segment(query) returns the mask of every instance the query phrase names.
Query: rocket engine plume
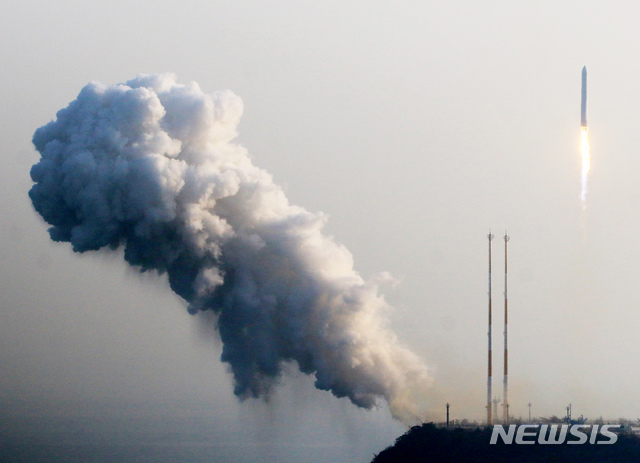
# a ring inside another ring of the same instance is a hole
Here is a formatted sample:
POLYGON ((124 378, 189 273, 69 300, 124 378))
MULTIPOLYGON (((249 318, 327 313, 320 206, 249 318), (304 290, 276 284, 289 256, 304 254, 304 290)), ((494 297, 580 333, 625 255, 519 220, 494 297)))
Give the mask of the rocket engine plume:
POLYGON ((586 199, 588 187, 588 176, 590 168, 590 152, 588 136, 587 115, 587 70, 585 65, 582 70, 581 89, 581 166, 581 181, 582 185, 581 196, 582 208, 586 211, 586 199))
POLYGON ((583 209, 586 209, 587 203, 586 203, 588 187, 588 176, 590 168, 590 149, 588 135, 588 131, 587 127, 581 127, 581 182, 582 186, 581 195, 581 200, 583 209))
POLYGON ((327 218, 291 204, 269 173, 253 164, 245 148, 233 142, 244 105, 230 90, 206 95, 196 83, 178 84, 172 74, 141 75, 126 83, 110 86, 93 82, 83 88, 76 99, 57 113, 57 119, 36 130, 32 140, 42 159, 30 169, 34 184, 29 192, 34 208, 48 223, 51 240, 70 243, 75 252, 124 247, 124 259, 142 272, 154 271, 167 274, 171 288, 188 303, 190 313, 209 310, 217 314, 216 325, 223 343, 221 360, 229 364, 234 378, 234 393, 240 398, 267 397, 288 363, 295 363, 302 372, 315 375, 315 386, 368 409, 387 401, 393 416, 406 422, 423 417, 427 404, 427 390, 432 380, 426 367, 414 353, 400 345, 384 314, 390 308, 377 287, 390 277, 385 274, 366 282, 354 269, 351 252, 321 231, 327 218))

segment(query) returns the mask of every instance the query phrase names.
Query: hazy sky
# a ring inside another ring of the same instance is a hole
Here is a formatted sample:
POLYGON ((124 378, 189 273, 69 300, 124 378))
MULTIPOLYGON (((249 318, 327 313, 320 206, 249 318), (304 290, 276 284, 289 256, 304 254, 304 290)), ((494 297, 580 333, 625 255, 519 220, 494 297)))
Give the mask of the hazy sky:
MULTIPOLYGON (((636 349, 640 320, 640 185, 640 142, 635 135, 640 101, 639 6, 634 2, 387 2, 127 1, 91 2, 5 2, 0 20, 1 99, 0 178, 0 401, 6 404, 75 401, 182 403, 200 404, 225 427, 261 441, 263 423, 275 420, 285 437, 322 435, 358 449, 364 461, 403 431, 383 409, 368 414, 313 388, 310 379, 286 379, 271 408, 250 402, 237 405, 215 335, 204 332, 162 278, 128 271, 119 254, 74 255, 67 244, 53 244, 29 200, 30 168, 39 158, 30 142, 34 130, 51 120, 90 81, 121 83, 140 73, 173 71, 181 82, 197 81, 206 92, 229 88, 245 101, 239 140, 251 153, 255 164, 270 171, 294 204, 330 215, 326 230, 349 248, 364 278, 388 270, 402 282, 385 293, 395 309, 389 319, 399 338, 434 368, 438 398, 452 403, 452 417, 483 419, 486 396, 487 232, 494 230, 494 350, 502 354, 502 232, 509 231, 510 401, 512 414, 526 416, 529 401, 534 415, 561 415, 570 402, 575 415, 640 418, 640 406, 635 396, 640 377, 636 349), (580 216, 580 75, 583 64, 589 71, 588 113, 592 161, 586 216, 580 216)), ((501 395, 501 373, 494 377, 496 395, 501 395)), ((501 355, 496 355, 493 371, 502 372, 501 355)))

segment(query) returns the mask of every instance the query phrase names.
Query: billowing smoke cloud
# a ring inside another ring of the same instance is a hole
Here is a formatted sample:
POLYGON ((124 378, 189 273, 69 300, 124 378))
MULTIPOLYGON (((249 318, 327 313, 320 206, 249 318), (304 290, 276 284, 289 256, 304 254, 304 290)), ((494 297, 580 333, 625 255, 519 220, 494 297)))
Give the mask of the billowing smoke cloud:
POLYGON ((389 307, 378 291, 379 280, 365 281, 354 269, 350 252, 321 231, 326 218, 289 203, 282 190, 265 170, 255 167, 245 149, 232 141, 243 109, 242 101, 229 90, 206 95, 196 83, 178 84, 172 74, 142 75, 121 85, 88 84, 68 107, 58 112, 57 119, 36 130, 32 141, 42 157, 30 170, 34 184, 29 194, 35 208, 50 225, 51 240, 70 242, 76 252, 123 247, 125 260, 142 271, 166 272, 172 289, 188 303, 190 313, 213 310, 223 345, 221 360, 231 365, 237 397, 266 397, 287 364, 295 362, 303 373, 314 374, 316 387, 350 399, 356 405, 370 409, 385 398, 395 417, 406 421, 416 417, 425 406, 424 392, 430 381, 426 368, 416 356, 398 343, 383 314, 389 307))

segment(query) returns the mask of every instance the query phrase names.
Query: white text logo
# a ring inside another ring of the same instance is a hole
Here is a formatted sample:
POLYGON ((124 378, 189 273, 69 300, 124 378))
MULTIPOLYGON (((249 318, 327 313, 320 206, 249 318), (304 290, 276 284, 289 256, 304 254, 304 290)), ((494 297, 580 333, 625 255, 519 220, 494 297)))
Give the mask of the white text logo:
POLYGON ((621 426, 617 425, 586 425, 582 424, 566 425, 540 425, 531 424, 527 425, 510 425, 506 427, 499 425, 494 425, 490 443, 495 445, 500 437, 505 444, 511 444, 515 441, 516 444, 583 444, 587 443, 592 444, 613 444, 617 441, 618 435, 614 432, 610 431, 611 428, 617 428, 621 426))

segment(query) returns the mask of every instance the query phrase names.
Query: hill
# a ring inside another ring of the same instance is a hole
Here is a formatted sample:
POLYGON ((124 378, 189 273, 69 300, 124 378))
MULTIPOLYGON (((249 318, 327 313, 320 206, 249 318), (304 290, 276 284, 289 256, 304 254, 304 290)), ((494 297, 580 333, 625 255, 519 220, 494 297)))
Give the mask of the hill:
POLYGON ((512 462, 524 463, 543 462, 547 463, 573 461, 607 463, 640 462, 640 438, 631 434, 619 434, 615 443, 607 445, 592 444, 574 445, 563 444, 555 445, 541 445, 536 442, 530 445, 505 444, 500 438, 494 446, 490 444, 492 428, 478 428, 471 430, 458 428, 454 429, 438 428, 432 422, 412 427, 392 445, 373 458, 372 463, 414 463, 424 462, 437 463, 441 462, 462 463, 468 462, 479 463, 489 462, 493 463, 512 462))

